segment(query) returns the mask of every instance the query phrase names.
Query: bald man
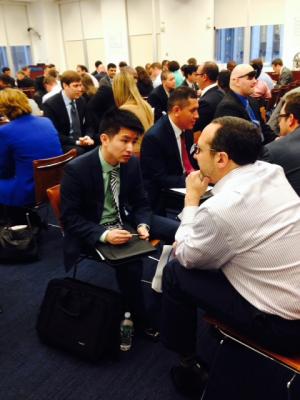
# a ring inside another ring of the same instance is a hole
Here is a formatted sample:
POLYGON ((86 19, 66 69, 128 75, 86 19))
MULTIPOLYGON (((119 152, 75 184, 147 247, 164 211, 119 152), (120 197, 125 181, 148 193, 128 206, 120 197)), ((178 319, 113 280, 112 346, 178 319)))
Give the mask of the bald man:
POLYGON ((254 98, 250 97, 254 90, 256 79, 256 72, 250 64, 239 64, 232 71, 230 79, 230 90, 225 95, 218 105, 215 113, 215 117, 232 116, 238 117, 249 121, 255 124, 260 129, 263 145, 274 140, 276 136, 269 126, 264 123, 261 116, 258 103, 254 98))

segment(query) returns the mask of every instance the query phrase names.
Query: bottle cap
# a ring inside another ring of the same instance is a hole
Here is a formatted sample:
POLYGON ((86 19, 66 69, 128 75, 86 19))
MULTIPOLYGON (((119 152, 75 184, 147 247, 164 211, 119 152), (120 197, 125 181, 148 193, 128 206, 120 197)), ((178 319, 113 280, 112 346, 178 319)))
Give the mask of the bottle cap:
POLYGON ((125 314, 124 315, 126 319, 130 319, 131 315, 131 313, 129 312, 125 312, 125 314))

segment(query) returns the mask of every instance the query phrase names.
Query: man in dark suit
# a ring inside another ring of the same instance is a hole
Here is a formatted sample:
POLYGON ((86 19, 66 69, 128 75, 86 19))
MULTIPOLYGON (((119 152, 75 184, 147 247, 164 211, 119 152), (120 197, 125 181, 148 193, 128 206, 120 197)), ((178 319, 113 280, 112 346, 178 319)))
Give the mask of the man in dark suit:
POLYGON ((230 89, 224 96, 218 105, 214 116, 215 118, 225 116, 235 116, 253 122, 260 130, 262 138, 263 144, 266 144, 274 140, 276 136, 269 126, 265 124, 259 110, 259 105, 255 99, 251 97, 256 81, 256 71, 248 64, 238 64, 233 70, 230 77, 230 89))
POLYGON ((282 59, 278 58, 272 61, 272 67, 274 72, 279 75, 279 78, 274 88, 279 88, 284 85, 286 85, 292 82, 293 81, 293 77, 292 73, 288 68, 283 66, 283 62, 282 59))
MULTIPOLYGON (((152 215, 145 194, 138 160, 132 156, 134 147, 139 135, 143 133, 143 127, 138 119, 131 113, 124 110, 113 109, 106 114, 100 129, 101 146, 69 163, 65 170, 61 188, 62 220, 65 232, 64 243, 65 266, 67 270, 71 268, 79 256, 82 246, 89 252, 94 250, 95 246, 99 241, 117 246, 126 243, 132 238, 132 234, 124 228, 124 223, 128 223, 136 229, 141 239, 147 240, 150 234, 172 243, 178 225, 176 221, 152 215), (112 182, 113 173, 116 179, 112 182)), ((115 267, 117 280, 125 301, 125 311, 130 310, 133 314, 136 323, 142 323, 145 316, 141 285, 142 261, 133 261, 115 267)))
POLYGON ((65 71, 61 77, 61 83, 63 90, 50 98, 43 104, 44 116, 51 119, 58 132, 64 153, 68 151, 72 148, 76 148, 78 154, 82 154, 94 147, 94 133, 90 127, 87 116, 85 100, 81 97, 82 93, 82 87, 80 75, 74 71, 65 71))
POLYGON ((261 159, 268 162, 280 165, 283 167, 286 176, 291 185, 300 197, 300 162, 299 158, 300 150, 300 93, 296 93, 288 96, 278 116, 280 131, 280 139, 272 142, 265 146, 264 147, 261 159))
POLYGON ((154 108, 154 120, 156 121, 163 115, 167 113, 167 106, 169 97, 171 92, 175 89, 176 85, 175 77, 173 73, 169 71, 162 71, 161 76, 162 84, 155 88, 150 94, 147 100, 150 105, 154 108))
POLYGON ((197 167, 193 158, 190 154, 191 147, 194 141, 192 129, 198 117, 198 104, 196 92, 191 88, 181 86, 173 91, 170 96, 168 102, 168 115, 161 117, 149 131, 144 136, 141 148, 141 165, 146 188, 153 210, 162 213, 164 209, 163 200, 161 193, 162 189, 173 188, 184 188, 186 175, 193 169, 197 167))
POLYGON ((199 118, 194 127, 194 131, 202 131, 213 119, 217 106, 224 96, 224 93, 218 88, 217 81, 219 73, 219 69, 216 63, 212 62, 206 62, 202 65, 199 65, 197 72, 198 84, 201 91, 201 96, 199 100, 199 118))

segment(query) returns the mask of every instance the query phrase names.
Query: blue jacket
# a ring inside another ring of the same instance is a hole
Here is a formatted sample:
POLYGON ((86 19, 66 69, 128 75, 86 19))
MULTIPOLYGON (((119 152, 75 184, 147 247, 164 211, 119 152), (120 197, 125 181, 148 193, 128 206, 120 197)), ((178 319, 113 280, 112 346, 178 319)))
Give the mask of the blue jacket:
POLYGON ((33 169, 33 160, 53 157, 62 154, 62 150, 57 132, 49 119, 30 115, 26 115, 16 119, 1 127, 0 128, 0 204, 12 206, 26 206, 34 204, 35 200, 33 169))

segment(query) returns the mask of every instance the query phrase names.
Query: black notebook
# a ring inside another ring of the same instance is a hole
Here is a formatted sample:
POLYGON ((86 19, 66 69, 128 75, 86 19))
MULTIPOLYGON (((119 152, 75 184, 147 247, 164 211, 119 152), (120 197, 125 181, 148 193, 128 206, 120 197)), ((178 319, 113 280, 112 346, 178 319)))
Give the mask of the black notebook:
POLYGON ((119 264, 120 263, 125 263, 129 261, 151 253, 156 251, 156 248, 148 241, 140 239, 138 236, 133 236, 131 240, 125 244, 119 245, 114 245, 106 243, 97 243, 95 250, 101 259, 111 263, 119 264))

